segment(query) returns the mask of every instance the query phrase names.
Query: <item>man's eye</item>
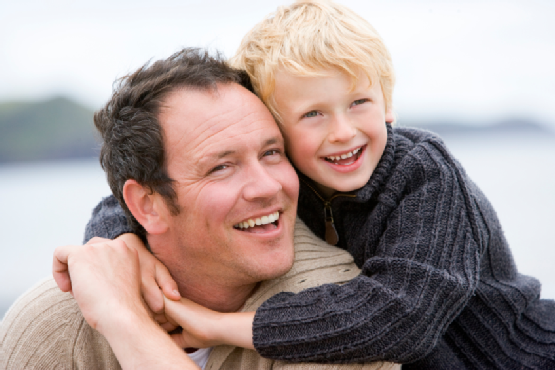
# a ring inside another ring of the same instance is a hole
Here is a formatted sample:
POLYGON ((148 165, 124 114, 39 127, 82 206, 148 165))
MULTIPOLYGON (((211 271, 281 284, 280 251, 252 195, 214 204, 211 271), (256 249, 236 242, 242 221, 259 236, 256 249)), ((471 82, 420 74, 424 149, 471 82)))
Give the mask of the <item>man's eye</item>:
POLYGON ((213 173, 224 170, 229 167, 228 165, 224 164, 220 165, 219 165, 213 168, 209 171, 209 173, 213 173))
POLYGON ((304 118, 308 118, 315 117, 319 114, 318 113, 317 111, 311 111, 307 113, 306 113, 301 117, 304 118))
POLYGON ((265 156, 280 155, 281 153, 281 151, 277 149, 272 149, 267 151, 264 153, 264 157, 265 156))

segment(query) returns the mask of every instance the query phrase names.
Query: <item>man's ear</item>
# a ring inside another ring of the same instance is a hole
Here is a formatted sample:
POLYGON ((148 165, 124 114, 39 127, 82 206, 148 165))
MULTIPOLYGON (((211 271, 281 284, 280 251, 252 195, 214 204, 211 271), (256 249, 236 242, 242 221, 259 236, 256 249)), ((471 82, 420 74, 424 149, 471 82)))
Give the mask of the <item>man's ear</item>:
POLYGON ((169 211, 165 203, 160 194, 151 192, 149 188, 144 187, 132 179, 128 179, 125 183, 123 189, 123 196, 126 204, 130 211, 138 222, 143 226, 148 234, 160 234, 165 233, 168 229, 168 219, 169 211))

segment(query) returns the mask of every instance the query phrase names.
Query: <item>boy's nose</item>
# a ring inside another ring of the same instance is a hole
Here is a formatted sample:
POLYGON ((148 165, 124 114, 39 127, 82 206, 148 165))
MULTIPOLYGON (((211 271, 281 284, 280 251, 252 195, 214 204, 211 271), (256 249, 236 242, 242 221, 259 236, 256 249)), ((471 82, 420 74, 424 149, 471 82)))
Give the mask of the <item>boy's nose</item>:
POLYGON ((340 116, 334 118, 331 125, 329 134, 328 138, 331 143, 340 142, 347 142, 356 136, 356 129, 352 123, 345 117, 340 116))

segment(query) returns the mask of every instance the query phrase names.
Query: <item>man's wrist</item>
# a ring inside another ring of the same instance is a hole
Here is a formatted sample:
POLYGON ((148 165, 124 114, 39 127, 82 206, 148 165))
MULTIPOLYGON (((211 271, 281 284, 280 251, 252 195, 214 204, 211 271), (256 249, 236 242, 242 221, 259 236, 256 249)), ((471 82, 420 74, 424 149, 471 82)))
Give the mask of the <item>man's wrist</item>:
POLYGON ((97 320, 96 330, 106 337, 118 335, 125 333, 132 333, 139 330, 138 326, 149 325, 149 321, 152 321, 150 316, 145 308, 139 305, 132 307, 124 307, 118 304, 112 305, 108 304, 101 318, 97 320))
POLYGON ((170 337, 150 316, 145 307, 141 307, 136 310, 128 309, 120 309, 108 320, 104 320, 98 328, 100 333, 106 337, 123 368, 144 369, 199 369, 189 357, 174 343, 170 337))

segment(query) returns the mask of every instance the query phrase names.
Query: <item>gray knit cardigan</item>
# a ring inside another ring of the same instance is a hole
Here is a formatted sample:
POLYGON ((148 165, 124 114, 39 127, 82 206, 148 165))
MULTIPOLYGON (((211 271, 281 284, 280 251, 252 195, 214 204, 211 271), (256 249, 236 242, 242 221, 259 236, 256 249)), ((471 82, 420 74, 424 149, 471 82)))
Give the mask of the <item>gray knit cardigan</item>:
MULTIPOLYGON (((385 360, 405 364, 402 369, 555 369, 555 300, 540 300, 540 282, 518 273, 495 212, 486 198, 451 155, 440 138, 429 132, 405 128, 393 128, 388 125, 388 141, 380 161, 366 186, 351 194, 344 194, 325 200, 315 192, 311 180, 300 174, 299 217, 322 239, 326 234, 325 220, 332 215, 339 239, 338 246, 349 251, 362 271, 361 275, 343 286, 326 285, 296 294, 281 293, 269 299, 257 310, 253 328, 255 349, 264 357, 292 361, 349 362, 385 360)), ((111 238, 129 230, 124 215, 113 198, 106 198, 95 210, 85 237, 100 236, 111 238)))

